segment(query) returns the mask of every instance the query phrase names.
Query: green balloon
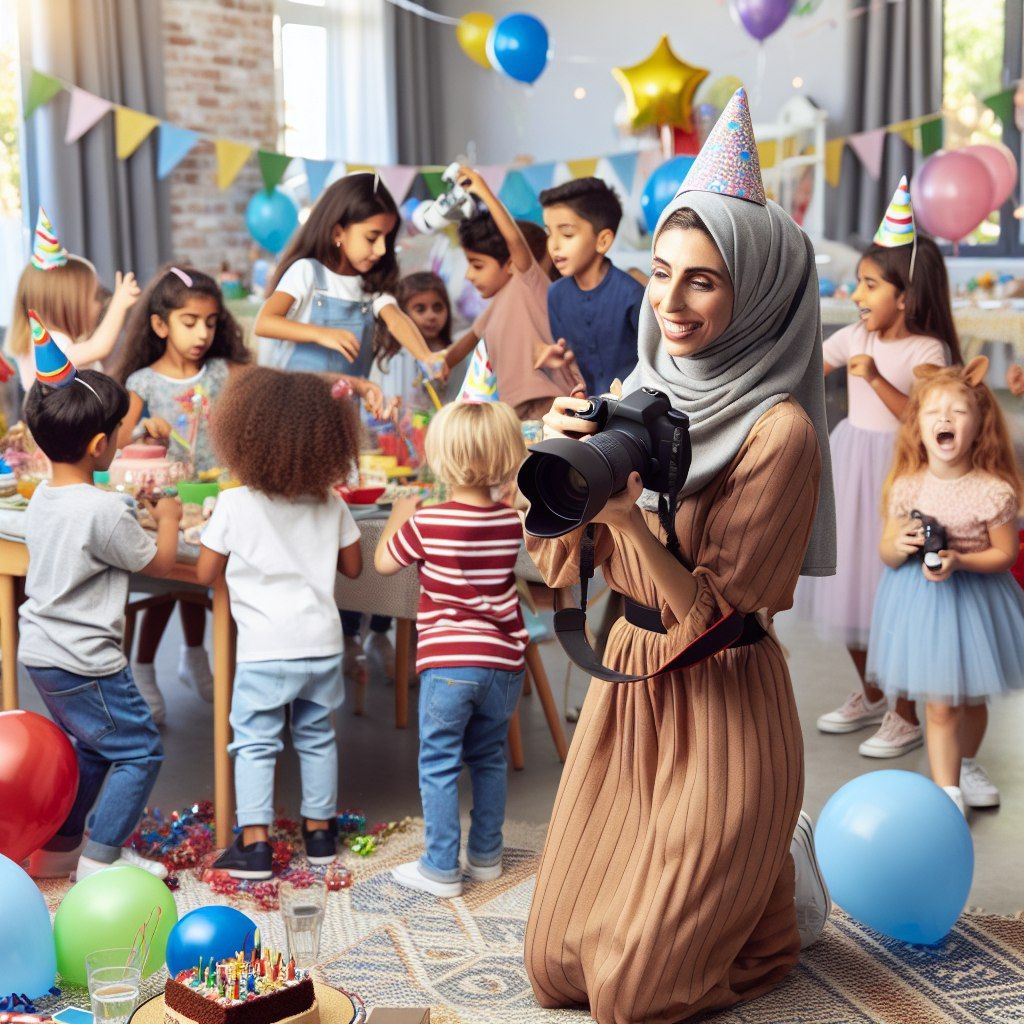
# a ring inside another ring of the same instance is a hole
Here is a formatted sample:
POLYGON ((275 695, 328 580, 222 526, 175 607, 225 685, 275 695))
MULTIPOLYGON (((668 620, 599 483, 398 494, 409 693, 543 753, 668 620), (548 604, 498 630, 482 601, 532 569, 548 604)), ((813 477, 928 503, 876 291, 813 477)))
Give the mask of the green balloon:
POLYGON ((146 977, 163 967, 168 937, 179 917, 173 895, 164 882, 141 868, 126 865, 97 872, 73 886, 59 907, 53 925, 58 971, 65 981, 83 986, 87 984, 85 958, 90 953, 109 948, 132 947, 139 929, 149 918, 154 907, 160 907, 161 915, 142 974, 146 977))

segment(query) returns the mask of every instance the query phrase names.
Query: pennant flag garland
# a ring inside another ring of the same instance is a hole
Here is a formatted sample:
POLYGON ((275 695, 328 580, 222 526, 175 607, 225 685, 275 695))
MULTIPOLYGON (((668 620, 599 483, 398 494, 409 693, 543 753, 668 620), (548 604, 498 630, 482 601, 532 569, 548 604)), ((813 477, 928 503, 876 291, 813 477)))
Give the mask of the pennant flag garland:
POLYGON ((378 169, 373 166, 374 165, 362 163, 346 163, 346 174, 363 173, 373 173, 378 169))
POLYGON ((71 91, 65 137, 65 144, 73 144, 94 126, 112 107, 111 102, 75 86, 71 91))
POLYGON ((538 195, 542 191, 552 187, 554 180, 555 166, 553 162, 530 164, 514 168, 526 181, 529 186, 538 195))
POLYGON ((124 160, 131 156, 159 123, 159 119, 148 114, 123 107, 117 106, 115 110, 115 139, 117 158, 124 160))
POLYGON ((880 177, 886 129, 881 128, 852 135, 847 138, 847 142, 861 161, 868 174, 876 180, 880 177))
POLYGON ((585 158, 565 161, 572 178, 591 177, 595 175, 598 161, 597 157, 585 158))
POLYGON ((31 73, 29 83, 25 93, 23 115, 26 120, 40 107, 50 102, 64 87, 60 80, 33 69, 31 73))
POLYGON ((635 179, 639 155, 635 152, 624 153, 611 155, 607 159, 615 175, 621 184, 624 191, 627 195, 631 193, 635 179))
POLYGON ((918 137, 919 119, 910 119, 904 121, 898 122, 888 127, 888 131, 898 135, 912 149, 917 150, 921 149, 918 137))
POLYGON ((277 186, 283 177, 292 159, 289 155, 259 149, 257 156, 265 188, 269 193, 277 186))
POLYGON ((438 198, 447 188, 447 184, 442 177, 442 170, 438 169, 423 169, 420 173, 425 184, 432 199, 438 198))
POLYGON ((230 139, 216 139, 215 144, 217 163, 217 185, 220 190, 225 190, 230 186, 248 159, 252 151, 252 147, 230 139))
POLYGON ((196 145, 200 137, 198 133, 190 130, 181 128, 166 122, 160 122, 158 138, 157 175, 159 179, 165 179, 196 145))
POLYGON ((840 182, 843 153, 846 139, 841 138, 826 142, 825 149, 825 174, 827 183, 832 187, 838 187, 840 182))
POLYGON ((303 158, 307 178, 310 200, 315 201, 323 189, 334 166, 334 161, 318 159, 303 158))
POLYGON ((923 122, 920 127, 921 151, 926 158, 942 148, 944 139, 944 124, 942 116, 923 122))
POLYGON ((982 100, 995 114, 1003 124, 1012 122, 1014 114, 1014 89, 1008 89, 987 97, 982 100))
POLYGON ((402 203, 408 194, 414 180, 419 171, 418 167, 407 165, 393 165, 379 168, 380 176, 398 206, 402 203))

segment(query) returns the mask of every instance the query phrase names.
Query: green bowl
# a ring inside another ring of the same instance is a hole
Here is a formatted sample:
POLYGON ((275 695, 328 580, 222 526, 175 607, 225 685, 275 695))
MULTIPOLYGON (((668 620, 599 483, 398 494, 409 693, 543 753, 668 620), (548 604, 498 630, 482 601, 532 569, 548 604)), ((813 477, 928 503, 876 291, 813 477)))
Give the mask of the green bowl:
POLYGON ((176 485, 180 500, 185 504, 191 504, 202 505, 207 497, 217 497, 219 493, 219 486, 218 482, 179 481, 176 485))

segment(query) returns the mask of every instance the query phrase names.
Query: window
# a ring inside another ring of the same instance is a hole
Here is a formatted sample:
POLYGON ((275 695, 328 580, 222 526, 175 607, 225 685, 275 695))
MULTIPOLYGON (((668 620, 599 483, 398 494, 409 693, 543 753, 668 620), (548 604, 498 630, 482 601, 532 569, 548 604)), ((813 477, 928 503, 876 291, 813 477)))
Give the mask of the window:
MULTIPOLYGON (((1002 123, 982 100, 1013 86, 1021 76, 1021 0, 944 0, 944 27, 943 100, 944 124, 943 149, 955 149, 976 143, 1003 142, 1021 159, 1021 135, 1012 117, 1002 123)), ((1009 212, 1019 201, 1019 195, 988 217, 961 245, 959 254, 987 257, 999 255, 1024 255, 1021 226, 1009 212)))
POLYGON ((281 28, 281 56, 283 103, 283 128, 285 152, 321 159, 327 156, 327 31, 325 27, 287 21, 281 28))
MULTIPOLYGON (((0 0, 0 266, 7 268, 18 268, 26 261, 23 246, 23 220, 21 200, 20 128, 21 124, 18 49, 16 28, 17 20, 13 2, 9 0, 0 0)), ((13 293, 18 274, 6 271, 0 278, 0 334, 8 321, 13 302, 13 293)))

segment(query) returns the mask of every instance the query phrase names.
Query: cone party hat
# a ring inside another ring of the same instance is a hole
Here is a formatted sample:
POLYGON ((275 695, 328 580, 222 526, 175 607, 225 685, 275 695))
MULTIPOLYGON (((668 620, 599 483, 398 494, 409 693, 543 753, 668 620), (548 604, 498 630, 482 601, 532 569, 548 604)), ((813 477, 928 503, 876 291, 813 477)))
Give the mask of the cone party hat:
POLYGON ((914 243, 916 233, 907 177, 903 175, 873 239, 874 244, 884 247, 896 247, 914 243))
POLYGON ((36 377, 39 382, 50 387, 61 388, 70 384, 74 381, 76 374, 75 368, 65 353, 59 348, 33 309, 28 311, 36 370, 36 377))
POLYGON ((499 400, 497 389, 497 379, 488 357, 485 342, 481 340, 474 351, 459 398, 459 402, 494 402, 499 400))
POLYGON ((68 261, 68 253, 57 236, 53 226, 42 207, 40 207, 36 224, 31 262, 32 266, 40 270, 46 271, 64 266, 68 261))

